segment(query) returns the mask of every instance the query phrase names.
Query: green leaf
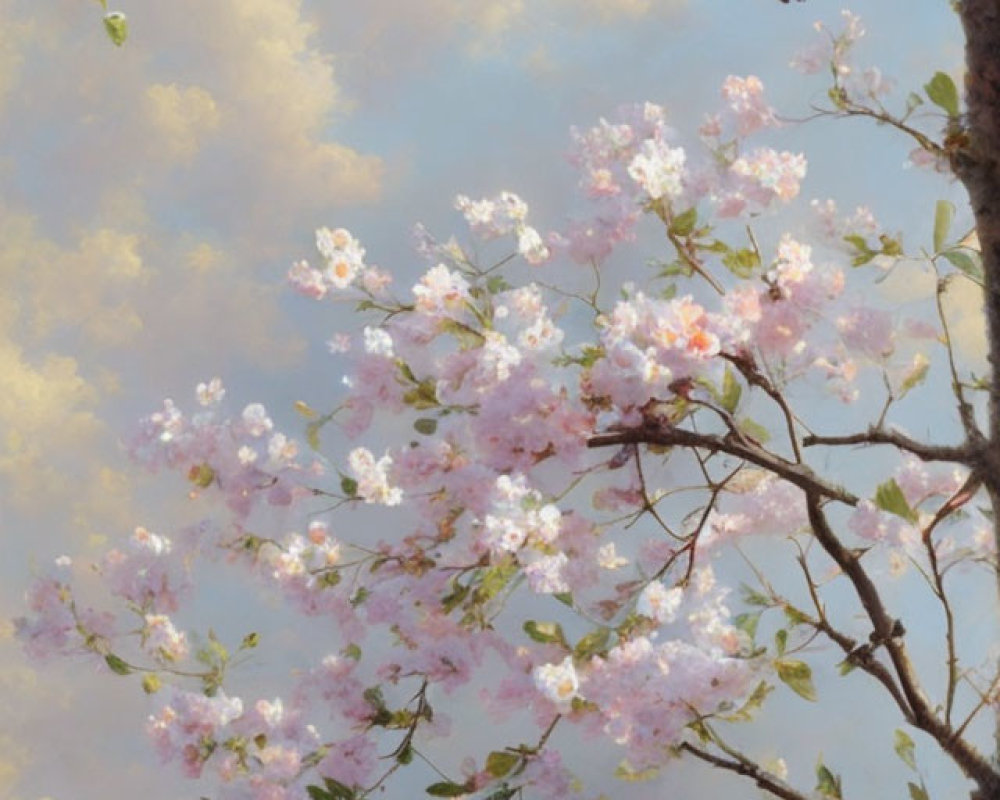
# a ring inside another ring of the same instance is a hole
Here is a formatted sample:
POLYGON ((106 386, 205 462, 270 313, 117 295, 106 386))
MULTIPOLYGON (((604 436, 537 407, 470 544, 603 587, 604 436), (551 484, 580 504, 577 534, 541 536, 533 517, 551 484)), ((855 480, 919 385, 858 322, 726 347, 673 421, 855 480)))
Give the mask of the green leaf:
POLYGON ((322 787, 315 785, 308 785, 306 790, 311 800, 335 800, 333 795, 326 791, 322 787))
POLYGON ((617 778, 626 782, 645 782, 656 778, 659 774, 660 770, 655 767, 648 768, 643 770, 635 770, 627 760, 621 762, 615 770, 614 775, 617 778))
POLYGON ((744 248, 737 250, 731 250, 724 254, 722 258, 723 264, 736 276, 740 278, 747 279, 753 276, 755 270, 760 266, 760 259, 756 251, 748 248, 744 248))
POLYGON ((435 384, 430 379, 426 379, 420 382, 413 388, 404 393, 403 398, 403 402, 417 410, 424 410, 437 407, 440 405, 437 397, 435 384))
POLYGON ((787 646, 788 632, 786 629, 779 629, 775 634, 775 645, 778 657, 780 657, 784 655, 787 646))
POLYGON ((352 800, 356 797, 356 793, 349 787, 331 778, 323 778, 326 789, 335 800, 352 800))
POLYGON ((558 623, 552 622, 540 622, 532 620, 528 620, 522 626, 525 633, 534 641, 541 643, 556 643, 568 648, 562 628, 558 623))
POLYGON ((552 595, 556 600, 570 608, 574 607, 573 606, 573 598, 572 593, 568 592, 558 593, 552 595))
POLYGON ((105 656, 105 661, 111 671, 118 675, 122 675, 122 676, 131 674, 132 670, 124 660, 113 654, 110 653, 105 656))
POLYGON ((452 591, 440 600, 445 613, 450 613, 464 601, 470 592, 470 586, 454 582, 452 585, 452 591))
POLYGON ((751 438, 762 444, 766 444, 770 439, 771 435, 769 430, 749 417, 745 417, 737 420, 737 426, 740 431, 751 438))
POLYGON ((356 497, 358 489, 358 484, 357 480, 346 475, 342 475, 340 483, 341 491, 348 497, 356 497))
POLYGON ((953 79, 944 72, 938 71, 924 87, 925 92, 930 100, 945 111, 951 117, 956 119, 959 115, 959 95, 953 79))
POLYGON ((734 626, 740 630, 744 631, 753 641, 756 637, 756 633, 762 612, 750 612, 742 613, 736 616, 733 621, 734 626))
POLYGON ((978 253, 960 248, 955 248, 942 252, 940 255, 976 283, 983 287, 985 279, 981 259, 978 253))
POLYGON ((433 418, 419 418, 413 422, 414 429, 421 434, 430 436, 436 432, 438 424, 437 420, 433 418))
POLYGON ((496 294, 513 288, 505 279, 502 275, 493 275, 487 280, 486 285, 487 290, 492 294, 496 294))
POLYGON ((239 648, 242 650, 251 649, 256 648, 259 643, 260 638, 258 633, 252 632, 244 636, 239 648))
POLYGON ((467 786, 447 781, 432 784, 425 789, 426 793, 432 796, 439 797, 459 797, 463 795, 468 794, 470 790, 467 786))
POLYGON ((731 414, 735 412, 740 400, 742 392, 742 388, 735 376, 733 371, 727 366, 724 374, 720 402, 723 408, 731 414))
POLYGON ((814 790, 824 797, 832 798, 839 800, 842 798, 842 788, 840 776, 834 775, 820 760, 816 768, 817 784, 814 790))
POLYGON ((935 253, 940 253, 944 248, 955 213, 955 205, 946 200, 939 200, 936 205, 935 212, 933 232, 933 245, 935 253))
POLYGON ((697 210, 695 206, 672 218, 670 228, 671 232, 677 236, 683 237, 688 235, 693 231, 697 221, 697 210))
POLYGON ((143 691, 147 694, 154 694, 160 689, 162 684, 159 676, 154 673, 148 673, 143 676, 142 683, 143 691))
POLYGON ((781 660, 774 663, 780 680, 804 699, 811 701, 816 701, 817 697, 812 681, 811 668, 805 662, 794 660, 781 660))
POLYGON ((501 778, 506 775, 517 766, 522 757, 515 753, 504 751, 493 751, 488 754, 486 761, 485 768, 488 773, 495 778, 501 778))
POLYGON ((908 781, 907 786, 911 800, 929 800, 929 796, 923 784, 919 785, 908 781))
POLYGON ((765 681, 761 681, 754 691, 737 711, 725 717, 726 721, 737 722, 749 722, 753 720, 754 713, 761 708, 766 697, 773 691, 774 687, 769 684, 765 681))
POLYGON ((907 98, 906 104, 908 113, 913 111, 914 109, 923 104, 923 99, 916 92, 910 92, 907 98))
POLYGON ((583 661, 588 660, 595 655, 598 655, 605 651, 611 635, 611 629, 606 627, 601 627, 583 636, 577 643, 573 652, 575 657, 583 661))
POLYGON ((915 746, 911 737, 904 731, 900 729, 896 729, 894 733, 894 749, 896 753, 903 762, 912 769, 916 771, 915 752, 915 746))
POLYGON ((915 366, 902 382, 897 393, 897 399, 901 398, 906 395, 909 391, 922 383, 925 379, 929 371, 930 361, 920 353, 914 360, 915 366))
POLYGON ((456 320, 446 319, 440 325, 442 331, 453 335, 456 339, 463 350, 480 348, 484 345, 486 340, 484 336, 473 328, 456 320))
POLYGON ((400 750, 396 756, 396 761, 404 766, 409 764, 413 761, 414 752, 412 747, 408 742, 402 750, 400 750))
POLYGON ((798 609, 791 605, 785 605, 783 609, 787 620, 792 627, 802 624, 808 624, 810 620, 808 616, 798 609))
POLYGON ((105 29, 108 36, 116 46, 122 46, 125 42, 128 36, 128 24, 125 15, 120 12, 110 12, 104 16, 103 20, 105 29))
POLYGON ((740 589, 745 603, 754 606, 769 607, 773 604, 769 597, 758 592, 745 584, 741 584, 740 589))
POLYGON ((918 522, 918 516, 915 511, 911 509, 901 489, 895 479, 891 478, 889 480, 878 486, 874 500, 875 505, 882 510, 896 515, 912 523, 918 522))
POLYGON ((841 676, 845 676, 856 669, 857 665, 848 659, 845 659, 837 665, 838 672, 841 676))
POLYGON ((355 643, 351 643, 342 649, 341 653, 347 658, 358 661, 362 658, 362 649, 355 643))

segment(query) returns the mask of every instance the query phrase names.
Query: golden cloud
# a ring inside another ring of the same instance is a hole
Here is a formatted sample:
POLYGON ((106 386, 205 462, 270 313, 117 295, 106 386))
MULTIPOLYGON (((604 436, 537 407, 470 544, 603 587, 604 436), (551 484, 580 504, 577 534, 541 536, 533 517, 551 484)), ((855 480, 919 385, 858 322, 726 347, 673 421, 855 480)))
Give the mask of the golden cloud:
POLYGON ((174 83, 169 85, 154 84, 146 88, 143 107, 144 113, 154 133, 153 141, 160 144, 170 158, 182 163, 188 163, 199 150, 204 137, 218 127, 220 116, 215 102, 211 94, 198 86, 181 87, 174 83))

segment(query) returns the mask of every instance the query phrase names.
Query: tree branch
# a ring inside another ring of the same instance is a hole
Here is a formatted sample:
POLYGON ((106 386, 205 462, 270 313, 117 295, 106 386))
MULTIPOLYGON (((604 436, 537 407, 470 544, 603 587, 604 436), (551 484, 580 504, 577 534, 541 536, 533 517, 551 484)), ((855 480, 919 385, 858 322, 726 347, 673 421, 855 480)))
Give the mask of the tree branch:
POLYGON ((859 498, 849 491, 818 476, 807 466, 788 461, 753 443, 733 437, 699 433, 675 427, 663 421, 648 419, 638 427, 596 435, 588 439, 588 447, 593 448, 631 444, 646 444, 700 448, 716 452, 722 452, 748 461, 803 489, 807 494, 811 493, 853 506, 857 505, 859 498))
POLYGON ((839 446, 860 445, 890 445, 916 456, 924 461, 938 461, 953 462, 973 466, 976 454, 973 448, 967 444, 956 446, 927 444, 911 438, 900 432, 871 426, 866 432, 836 436, 806 435, 802 440, 803 446, 809 447, 819 445, 839 446))
POLYGON ((760 788, 783 800, 809 800, 808 796, 797 791, 776 776, 764 770, 754 762, 744 757, 735 758, 731 760, 718 756, 689 743, 685 742, 678 748, 716 767, 751 778, 756 784, 760 788))

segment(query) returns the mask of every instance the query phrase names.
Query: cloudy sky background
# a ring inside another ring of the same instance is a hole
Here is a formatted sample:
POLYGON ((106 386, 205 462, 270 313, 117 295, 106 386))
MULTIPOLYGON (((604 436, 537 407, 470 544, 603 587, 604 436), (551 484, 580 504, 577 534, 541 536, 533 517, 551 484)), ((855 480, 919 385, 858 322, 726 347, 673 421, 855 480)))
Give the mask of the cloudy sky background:
MULTIPOLYGON (((131 470, 120 444, 138 419, 168 395, 189 403, 195 383, 221 374, 235 403, 263 400, 291 430, 293 400, 328 408, 340 377, 322 342, 351 323, 335 306, 314 307, 284 288, 284 272, 294 259, 311 256, 315 227, 344 225, 360 236, 374 262, 413 278, 417 260, 410 251, 409 227, 419 220, 441 235, 460 230, 451 198, 515 190, 531 204, 533 222, 544 231, 562 224, 576 179, 563 160, 570 124, 589 125, 624 102, 651 100, 666 104, 673 124, 688 137, 718 101, 718 86, 727 74, 760 74, 776 107, 790 116, 804 115, 825 87, 785 68, 793 52, 811 39, 814 18, 835 22, 837 9, 818 2, 782 6, 775 0, 407 0, 177 0, 166 4, 121 0, 133 31, 125 48, 114 48, 101 31, 99 4, 80 0, 0 0, 0 449, 0 618, 17 616, 33 568, 64 552, 95 556, 111 540, 179 513, 174 501, 131 470)), ((141 790, 146 800, 181 800, 195 793, 150 756, 139 730, 148 708, 136 688, 61 664, 33 669, 0 625, 0 796, 23 800, 125 797, 141 790)), ((934 176, 902 169, 908 143, 859 121, 812 124, 782 133, 781 146, 806 147, 811 163, 803 197, 834 196, 846 210, 868 202, 886 227, 922 244, 936 198, 962 195, 934 176)), ((882 1, 862 11, 869 32, 860 51, 908 90, 919 87, 939 68, 957 75, 961 64, 960 29, 946 2, 882 1)), ((966 354, 982 353, 972 295, 955 299, 966 354)), ((687 769, 669 778, 673 792, 708 784, 687 769)))

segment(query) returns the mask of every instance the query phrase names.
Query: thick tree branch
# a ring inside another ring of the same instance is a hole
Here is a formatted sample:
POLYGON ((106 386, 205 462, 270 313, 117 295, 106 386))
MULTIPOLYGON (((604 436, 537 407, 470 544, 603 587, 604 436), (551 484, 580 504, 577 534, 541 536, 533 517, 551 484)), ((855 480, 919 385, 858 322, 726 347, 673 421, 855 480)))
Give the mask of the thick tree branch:
POLYGON ((593 448, 631 444, 646 444, 700 448, 715 452, 722 452, 746 460, 780 477, 810 493, 854 506, 859 502, 859 498, 849 491, 818 476, 808 466, 788 461, 751 442, 734 437, 700 433, 675 427, 665 422, 650 419, 635 428, 595 435, 588 440, 588 447, 593 448))

